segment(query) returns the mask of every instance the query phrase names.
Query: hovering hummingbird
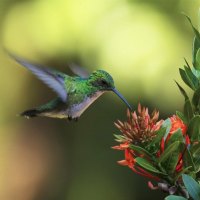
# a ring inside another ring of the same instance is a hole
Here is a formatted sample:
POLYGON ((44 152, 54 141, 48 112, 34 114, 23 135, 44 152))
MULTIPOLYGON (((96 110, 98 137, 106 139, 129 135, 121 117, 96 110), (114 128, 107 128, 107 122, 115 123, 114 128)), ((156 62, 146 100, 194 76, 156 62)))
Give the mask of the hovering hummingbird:
POLYGON ((56 118, 64 118, 70 120, 77 120, 86 109, 98 98, 104 93, 108 91, 114 92, 127 106, 131 111, 131 107, 124 97, 119 93, 115 87, 113 79, 110 74, 103 70, 97 70, 89 75, 83 70, 77 66, 72 66, 71 69, 79 76, 70 76, 66 74, 59 71, 38 65, 33 64, 12 54, 11 55, 18 63, 22 65, 28 69, 42 81, 57 93, 58 97, 52 100, 46 104, 23 112, 21 115, 27 118, 42 116, 56 118))

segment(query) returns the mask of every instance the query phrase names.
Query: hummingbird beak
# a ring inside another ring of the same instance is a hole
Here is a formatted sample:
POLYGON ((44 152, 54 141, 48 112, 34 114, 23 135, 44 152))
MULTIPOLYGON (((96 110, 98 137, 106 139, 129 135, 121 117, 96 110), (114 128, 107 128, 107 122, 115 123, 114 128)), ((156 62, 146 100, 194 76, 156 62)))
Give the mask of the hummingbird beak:
POLYGON ((123 94, 120 94, 118 90, 115 88, 110 89, 124 102, 131 111, 132 111, 132 109, 130 105, 127 101, 122 95, 123 94))

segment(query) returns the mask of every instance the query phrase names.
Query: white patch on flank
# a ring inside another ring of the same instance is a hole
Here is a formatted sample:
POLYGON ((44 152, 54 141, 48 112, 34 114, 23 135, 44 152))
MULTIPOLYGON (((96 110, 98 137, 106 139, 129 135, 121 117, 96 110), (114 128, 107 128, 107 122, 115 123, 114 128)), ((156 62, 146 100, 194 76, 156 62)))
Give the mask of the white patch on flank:
POLYGON ((67 113, 70 115, 71 112, 72 114, 71 116, 74 118, 76 118, 80 116, 94 101, 104 93, 104 91, 99 91, 97 92, 90 97, 86 97, 82 103, 74 105, 70 110, 67 110, 67 113))

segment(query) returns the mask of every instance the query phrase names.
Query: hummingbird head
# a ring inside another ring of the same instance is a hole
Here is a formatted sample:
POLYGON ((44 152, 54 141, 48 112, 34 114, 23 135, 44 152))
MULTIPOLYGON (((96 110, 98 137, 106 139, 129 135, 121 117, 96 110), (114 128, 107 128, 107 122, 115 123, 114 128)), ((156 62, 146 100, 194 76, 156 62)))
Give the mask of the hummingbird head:
POLYGON ((98 70, 94 71, 90 76, 89 79, 90 84, 95 87, 99 90, 101 91, 105 91, 112 90, 112 88, 115 88, 114 83, 114 81, 110 74, 103 70, 98 70))
POLYGON ((95 70, 89 77, 89 82, 93 87, 97 88, 98 91, 112 91, 127 105, 130 110, 133 110, 127 101, 119 92, 115 87, 113 78, 112 77, 109 73, 103 70, 95 70))

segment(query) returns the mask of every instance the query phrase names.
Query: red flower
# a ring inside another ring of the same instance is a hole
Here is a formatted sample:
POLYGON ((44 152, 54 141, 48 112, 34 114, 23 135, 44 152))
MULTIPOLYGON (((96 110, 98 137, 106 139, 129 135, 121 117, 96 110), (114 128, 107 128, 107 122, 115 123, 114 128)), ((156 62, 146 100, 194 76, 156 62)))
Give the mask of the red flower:
POLYGON ((125 159, 120 161, 118 161, 118 165, 119 164, 123 166, 128 166, 131 170, 135 172, 135 173, 148 178, 158 181, 159 179, 158 177, 154 176, 142 168, 140 167, 135 165, 136 161, 135 163, 135 158, 139 156, 142 157, 143 157, 143 155, 139 155, 131 149, 130 148, 128 143, 127 142, 122 144, 118 145, 120 146, 115 146, 111 148, 118 150, 123 150, 125 154, 125 159))
POLYGON ((181 129, 182 133, 184 136, 186 135, 187 127, 179 117, 175 115, 171 116, 173 117, 170 117, 171 124, 171 128, 167 138, 166 140, 168 141, 172 134, 174 133, 179 129, 181 129))
POLYGON ((126 148, 124 152, 125 152, 125 160, 118 161, 118 164, 125 166, 127 166, 132 169, 133 169, 133 167, 135 163, 135 159, 133 157, 133 152, 130 148, 126 148))
POLYGON ((185 146, 186 144, 184 151, 181 153, 180 153, 178 162, 176 167, 176 171, 178 172, 182 170, 183 166, 183 156, 185 152, 187 147, 190 143, 190 139, 189 139, 188 135, 186 135, 187 130, 187 126, 184 123, 178 116, 174 115, 171 117, 170 118, 171 124, 171 128, 167 137, 166 139, 166 141, 163 137, 160 145, 160 151, 157 153, 158 157, 164 152, 165 144, 167 144, 167 143, 172 135, 179 129, 181 129, 181 131, 183 135, 185 138, 185 146))
POLYGON ((129 147, 129 143, 127 142, 125 143, 123 143, 117 146, 112 147, 113 149, 120 150, 124 150, 128 148, 129 147))
POLYGON ((118 161, 118 164, 125 166, 127 166, 132 169, 135 163, 135 161, 133 155, 134 154, 133 149, 132 151, 129 147, 129 143, 126 142, 126 143, 121 144, 118 146, 111 147, 114 149, 119 150, 124 150, 125 154, 125 160, 118 161))

